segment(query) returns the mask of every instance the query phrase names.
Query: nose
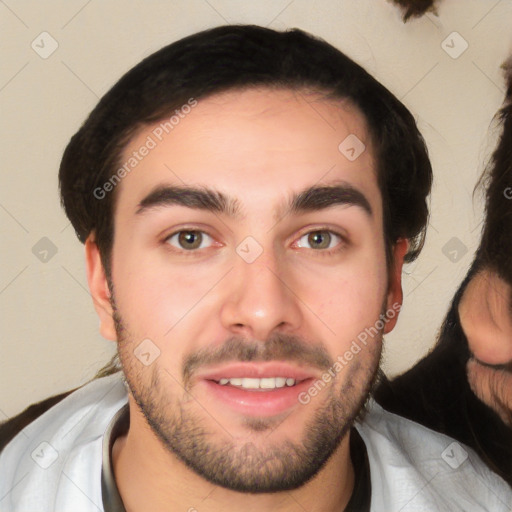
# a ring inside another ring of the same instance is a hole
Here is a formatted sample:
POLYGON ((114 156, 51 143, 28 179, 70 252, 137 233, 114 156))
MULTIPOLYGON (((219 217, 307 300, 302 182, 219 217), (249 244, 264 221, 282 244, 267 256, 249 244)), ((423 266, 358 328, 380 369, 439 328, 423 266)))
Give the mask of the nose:
POLYGON ((273 253, 265 250, 256 260, 250 263, 237 255, 234 269, 230 274, 230 278, 221 312, 221 320, 224 328, 234 334, 258 340, 266 340, 273 331, 277 330, 284 333, 291 333, 300 327, 302 320, 301 300, 298 295, 299 291, 289 274, 283 271, 273 253))

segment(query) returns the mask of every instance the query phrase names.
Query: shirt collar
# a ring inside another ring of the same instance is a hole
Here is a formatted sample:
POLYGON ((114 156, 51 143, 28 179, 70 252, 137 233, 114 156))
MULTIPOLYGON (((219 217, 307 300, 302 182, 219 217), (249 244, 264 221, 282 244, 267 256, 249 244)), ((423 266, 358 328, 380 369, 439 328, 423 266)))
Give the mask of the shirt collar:
POLYGON ((110 422, 103 437, 102 452, 101 486, 103 507, 104 511, 109 512, 126 512, 115 481, 112 464, 112 448, 116 438, 126 434, 129 428, 129 404, 125 404, 115 415, 110 422))

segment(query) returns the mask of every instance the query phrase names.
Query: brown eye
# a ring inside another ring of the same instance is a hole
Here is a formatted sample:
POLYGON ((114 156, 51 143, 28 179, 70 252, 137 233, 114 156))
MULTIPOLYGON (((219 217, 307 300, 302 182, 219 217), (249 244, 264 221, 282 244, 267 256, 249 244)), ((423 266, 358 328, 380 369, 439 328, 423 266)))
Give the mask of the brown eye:
POLYGON ((205 248, 203 244, 208 242, 209 238, 211 242, 211 237, 205 233, 195 230, 183 230, 175 233, 166 239, 167 243, 179 249, 189 251, 201 248, 205 248))
POLYGON ((315 231, 312 231, 302 236, 299 240, 299 246, 318 250, 329 249, 333 248, 341 240, 340 236, 330 231, 326 230, 319 230, 315 231))
POLYGON ((308 242, 312 248, 317 249, 324 249, 329 248, 331 240, 331 235, 327 232, 318 231, 320 232, 313 232, 308 235, 308 242))

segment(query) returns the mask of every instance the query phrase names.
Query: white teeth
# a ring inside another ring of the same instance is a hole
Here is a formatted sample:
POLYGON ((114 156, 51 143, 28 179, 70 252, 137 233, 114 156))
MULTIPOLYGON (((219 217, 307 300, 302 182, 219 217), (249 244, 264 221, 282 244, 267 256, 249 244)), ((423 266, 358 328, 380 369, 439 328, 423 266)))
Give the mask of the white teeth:
POLYGON ((275 379, 273 378, 262 378, 259 383, 259 387, 263 389, 271 389, 275 388, 275 379))
POLYGON ((276 377, 275 380, 275 387, 280 388, 285 386, 286 384, 286 378, 280 377, 276 377))
POLYGON ((250 389, 259 389, 260 379, 254 378, 243 378, 242 381, 242 387, 250 389))
POLYGON ((237 386, 246 389, 270 389, 281 388, 287 386, 293 386, 296 384, 296 380, 292 378, 278 377, 273 378, 230 378, 232 379, 224 378, 219 380, 219 385, 225 385, 229 384, 233 386, 237 386))

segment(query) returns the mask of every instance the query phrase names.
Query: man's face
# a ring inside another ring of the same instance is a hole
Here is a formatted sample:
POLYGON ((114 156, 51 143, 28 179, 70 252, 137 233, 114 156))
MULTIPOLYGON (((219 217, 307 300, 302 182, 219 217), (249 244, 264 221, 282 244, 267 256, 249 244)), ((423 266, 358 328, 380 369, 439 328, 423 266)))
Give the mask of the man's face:
MULTIPOLYGON (((264 492, 300 486, 316 473, 337 447, 366 400, 377 370, 381 352, 382 321, 379 316, 397 297, 389 288, 383 231, 382 205, 371 144, 362 115, 348 104, 326 102, 304 92, 253 90, 226 93, 202 100, 160 141, 157 136, 159 123, 144 130, 125 148, 125 161, 151 138, 156 144, 119 185, 115 217, 115 238, 112 256, 112 275, 120 356, 131 392, 150 425, 171 452, 209 481, 240 491, 264 492), (214 201, 186 192, 177 193, 171 187, 209 189, 227 198, 213 210, 214 201), (355 160, 353 148, 355 135, 367 147, 355 160), (311 392, 313 384, 327 374, 322 386, 311 392), (364 344, 357 336, 371 328, 364 344), (337 148, 348 137, 348 147, 337 148)), ((104 321, 102 333, 113 332, 113 327, 104 321)))

